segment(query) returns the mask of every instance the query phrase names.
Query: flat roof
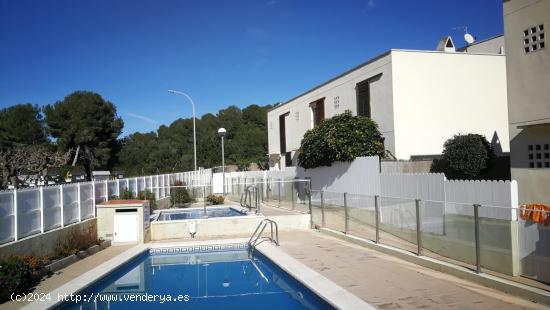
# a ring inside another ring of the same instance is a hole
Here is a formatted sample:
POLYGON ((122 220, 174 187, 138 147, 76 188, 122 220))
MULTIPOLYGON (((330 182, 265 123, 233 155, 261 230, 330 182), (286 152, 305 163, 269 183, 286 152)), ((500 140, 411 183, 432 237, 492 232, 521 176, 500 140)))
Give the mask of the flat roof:
MULTIPOLYGON (((268 110, 268 113, 273 111, 281 107, 286 105, 292 101, 299 98, 324 86, 348 74, 387 56, 393 52, 405 52, 428 53, 433 53, 455 55, 472 55, 501 56, 505 56, 504 54, 490 53, 470 53, 458 51, 456 52, 449 52, 433 50, 422 50, 400 49, 390 49, 342 73, 333 78, 330 79, 301 93, 282 103, 268 110)), ((497 36, 491 38, 478 42, 480 43, 492 39, 499 36, 497 36)))

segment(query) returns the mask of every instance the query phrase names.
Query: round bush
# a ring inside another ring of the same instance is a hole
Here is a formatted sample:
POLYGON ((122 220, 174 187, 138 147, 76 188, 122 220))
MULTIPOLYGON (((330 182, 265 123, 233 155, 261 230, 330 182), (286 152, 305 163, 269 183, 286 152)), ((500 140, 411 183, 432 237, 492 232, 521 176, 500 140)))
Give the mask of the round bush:
POLYGON ((331 166, 332 163, 338 161, 353 161, 356 157, 365 156, 375 156, 384 157, 384 139, 378 129, 378 125, 371 118, 360 116, 353 116, 348 109, 345 112, 323 121, 316 127, 306 132, 300 146, 298 158, 299 165, 306 169, 314 168, 324 166, 331 166))
POLYGON ((494 157, 494 152, 491 145, 484 136, 477 134, 458 134, 445 142, 441 160, 434 161, 432 168, 432 172, 443 172, 449 179, 476 179, 488 169, 492 158, 494 157))

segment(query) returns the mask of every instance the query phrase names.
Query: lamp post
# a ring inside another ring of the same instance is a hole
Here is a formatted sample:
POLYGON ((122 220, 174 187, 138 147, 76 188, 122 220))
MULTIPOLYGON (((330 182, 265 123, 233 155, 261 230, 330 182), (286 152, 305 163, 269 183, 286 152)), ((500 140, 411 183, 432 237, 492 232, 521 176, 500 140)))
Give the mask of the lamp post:
POLYGON ((224 150, 224 137, 226 134, 226 130, 225 128, 221 128, 219 129, 218 130, 218 134, 221 138, 222 159, 222 166, 223 190, 223 194, 225 197, 225 169, 224 150))
POLYGON ((172 90, 168 90, 169 93, 181 95, 186 97, 190 102, 192 106, 193 120, 193 133, 194 153, 194 170, 197 171, 197 163, 196 144, 196 134, 195 123, 196 119, 195 110, 195 105, 191 97, 185 93, 180 91, 172 90))

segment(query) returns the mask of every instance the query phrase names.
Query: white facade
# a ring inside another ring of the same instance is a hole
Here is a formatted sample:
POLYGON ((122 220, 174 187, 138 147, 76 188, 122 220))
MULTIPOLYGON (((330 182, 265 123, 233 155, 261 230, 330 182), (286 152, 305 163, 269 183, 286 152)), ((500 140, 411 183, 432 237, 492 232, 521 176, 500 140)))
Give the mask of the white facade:
POLYGON ((391 50, 335 78, 272 109, 268 114, 268 129, 269 153, 272 160, 272 168, 276 169, 285 167, 284 153, 280 158, 281 150, 280 116, 289 113, 284 119, 286 151, 291 153, 293 165, 296 165, 296 152, 299 148, 301 140, 306 131, 313 128, 313 113, 309 104, 324 97, 324 117, 329 118, 348 109, 357 116, 357 83, 373 78, 370 84, 370 117, 377 122, 385 140, 385 149, 399 159, 439 155, 443 149, 443 143, 457 133, 476 133, 484 135, 490 141, 499 143, 500 148, 504 153, 509 151, 505 56, 500 54, 478 54, 454 52, 391 50))

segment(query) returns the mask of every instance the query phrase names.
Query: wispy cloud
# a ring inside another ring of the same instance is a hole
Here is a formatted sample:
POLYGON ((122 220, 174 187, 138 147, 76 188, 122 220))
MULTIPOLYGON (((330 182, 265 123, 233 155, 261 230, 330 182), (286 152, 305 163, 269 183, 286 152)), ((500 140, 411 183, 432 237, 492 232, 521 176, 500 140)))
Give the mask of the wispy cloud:
POLYGON ((271 0, 267 1, 265 5, 267 6, 271 6, 276 4, 279 2, 276 0, 271 0))
POLYGON ((249 27, 245 29, 245 34, 250 38, 257 40, 262 40, 270 38, 269 37, 269 35, 266 31, 266 30, 260 27, 249 27))
POLYGON ((375 5, 375 0, 369 0, 367 4, 367 5, 369 8, 373 8, 375 5))
POLYGON ((155 120, 145 116, 139 114, 128 112, 123 112, 123 114, 124 114, 131 117, 141 120, 154 125, 159 123, 159 122, 155 120))

